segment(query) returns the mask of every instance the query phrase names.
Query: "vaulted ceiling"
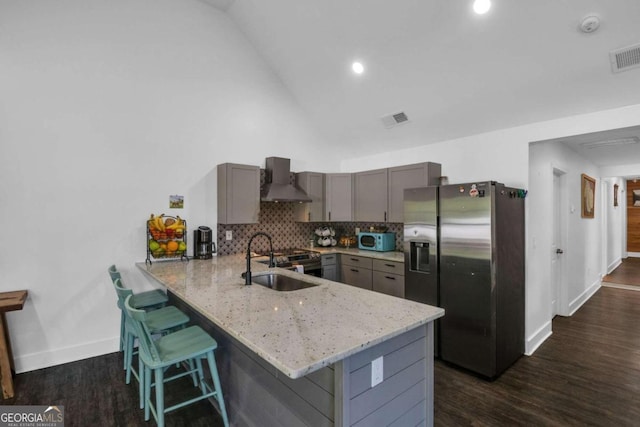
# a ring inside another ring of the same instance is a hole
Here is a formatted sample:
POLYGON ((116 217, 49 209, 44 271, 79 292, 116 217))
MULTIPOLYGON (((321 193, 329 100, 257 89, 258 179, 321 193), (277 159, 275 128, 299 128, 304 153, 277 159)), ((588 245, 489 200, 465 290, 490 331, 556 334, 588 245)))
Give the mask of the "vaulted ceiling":
POLYGON ((375 153, 451 139, 509 127, 640 103, 640 68, 613 73, 608 52, 640 43, 640 0, 551 0, 529 1, 494 0, 488 13, 479 16, 473 12, 471 0, 205 0, 226 11, 269 63, 317 127, 331 143, 350 146, 353 153, 375 153), (387 129, 380 118, 403 111, 409 121, 387 129), (587 34, 579 29, 583 18, 595 15, 601 23, 596 31, 587 34), (360 76, 351 72, 351 63, 357 60, 363 63, 365 70, 360 76))

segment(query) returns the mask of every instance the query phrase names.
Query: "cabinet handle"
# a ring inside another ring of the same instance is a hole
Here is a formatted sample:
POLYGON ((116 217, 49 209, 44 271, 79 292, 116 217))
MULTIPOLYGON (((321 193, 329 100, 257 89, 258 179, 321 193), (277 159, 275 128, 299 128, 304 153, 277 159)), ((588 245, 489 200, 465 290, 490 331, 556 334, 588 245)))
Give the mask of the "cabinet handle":
POLYGON ((396 265, 390 264, 383 264, 387 267, 394 268, 396 268, 396 265))
POLYGON ((334 256, 327 256, 326 255, 325 260, 333 260, 334 258, 334 256))
POLYGON ((387 279, 392 280, 396 280, 396 279, 395 277, 387 276, 383 276, 387 279))
POLYGON ((387 213, 385 210, 384 215, 384 220, 386 223, 387 219, 387 213))
POLYGON ((351 268, 353 269, 349 269, 353 272, 359 273, 358 272, 360 271, 356 269, 351 268))
POLYGON ((308 215, 308 220, 310 223, 311 219, 311 212, 309 212, 308 215))
POLYGON ((331 221, 331 211, 329 211, 328 214, 328 221, 331 221))
POLYGON ((355 262, 359 262, 359 259, 354 258, 350 258, 350 260, 355 262))

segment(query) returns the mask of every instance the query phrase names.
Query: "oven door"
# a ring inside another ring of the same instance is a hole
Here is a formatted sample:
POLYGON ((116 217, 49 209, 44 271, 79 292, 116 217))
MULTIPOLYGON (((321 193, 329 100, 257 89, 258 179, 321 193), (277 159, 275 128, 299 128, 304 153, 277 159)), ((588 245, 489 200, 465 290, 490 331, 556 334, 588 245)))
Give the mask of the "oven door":
MULTIPOLYGON (((304 274, 311 275, 317 277, 322 277, 321 263, 298 263, 297 265, 302 265, 304 274)), ((294 265, 285 268, 292 271, 297 271, 297 267, 295 263, 294 265)))

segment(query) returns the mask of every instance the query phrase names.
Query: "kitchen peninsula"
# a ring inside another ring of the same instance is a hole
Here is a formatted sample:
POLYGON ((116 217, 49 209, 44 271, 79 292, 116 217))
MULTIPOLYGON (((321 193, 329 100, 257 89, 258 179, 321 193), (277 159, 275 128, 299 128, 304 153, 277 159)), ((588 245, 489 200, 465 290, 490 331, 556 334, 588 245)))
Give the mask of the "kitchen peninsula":
MULTIPOLYGON (((257 284, 245 286, 241 274, 245 269, 245 257, 238 255, 184 262, 137 263, 139 269, 166 288, 172 303, 186 312, 218 341, 217 361, 230 420, 235 425, 327 425, 433 425, 433 358, 434 320, 444 315, 442 309, 282 269, 274 269, 280 274, 302 278, 318 286, 287 292, 279 292, 257 284)), ((270 270, 263 264, 251 262, 254 278, 270 270)))

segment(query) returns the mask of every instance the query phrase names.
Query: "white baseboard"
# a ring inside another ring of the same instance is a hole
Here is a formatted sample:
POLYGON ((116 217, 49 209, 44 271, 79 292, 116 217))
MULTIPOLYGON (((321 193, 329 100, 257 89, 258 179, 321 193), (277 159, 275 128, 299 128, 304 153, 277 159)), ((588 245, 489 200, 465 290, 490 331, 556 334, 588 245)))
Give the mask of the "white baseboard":
POLYGON ((640 258, 640 252, 627 252, 627 256, 630 257, 640 258))
POLYGON ((623 259, 619 258, 613 262, 608 266, 606 275, 607 274, 609 274, 619 266, 621 265, 623 259))
POLYGON ((552 335, 552 322, 548 321, 540 328, 530 337, 526 340, 525 347, 525 355, 531 356, 544 341, 552 335))
POLYGON ((23 355, 14 359, 16 373, 21 373, 49 367, 71 362, 114 352, 119 350, 119 337, 113 338, 81 344, 79 345, 23 355))
POLYGON ((589 300, 592 295, 601 287, 601 281, 597 280, 569 304, 569 316, 572 316, 585 302, 589 300))

